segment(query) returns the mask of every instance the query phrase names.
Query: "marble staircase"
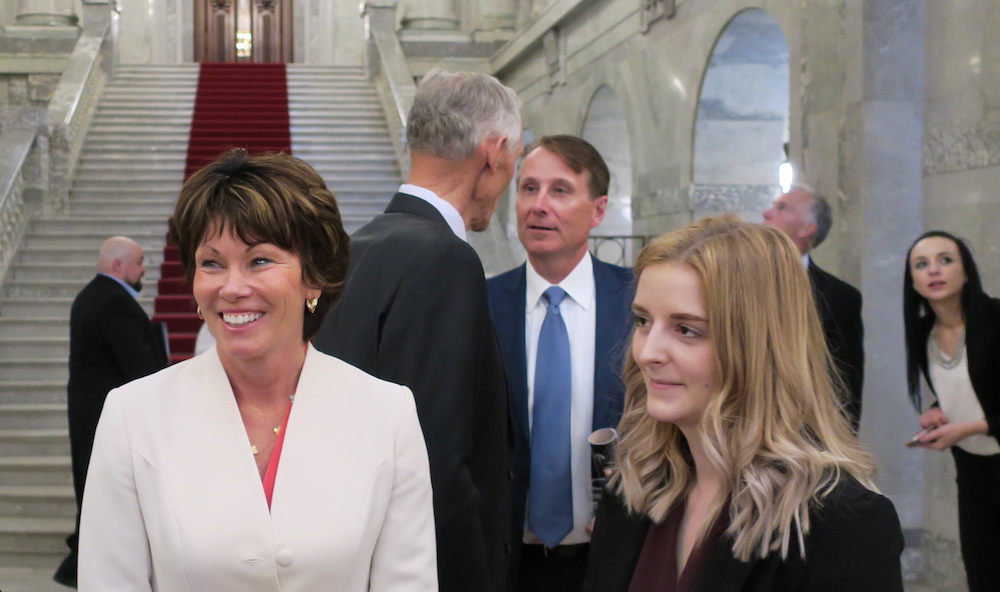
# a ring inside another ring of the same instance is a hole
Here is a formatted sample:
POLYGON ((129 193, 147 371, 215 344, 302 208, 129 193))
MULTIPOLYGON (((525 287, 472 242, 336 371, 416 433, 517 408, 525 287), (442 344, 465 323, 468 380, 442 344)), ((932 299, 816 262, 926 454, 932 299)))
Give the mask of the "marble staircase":
MULTIPOLYGON (((72 528, 74 512, 65 410, 70 305, 74 296, 93 275, 99 245, 106 237, 121 233, 135 238, 145 249, 147 270, 140 302, 152 315, 169 216, 182 181, 198 68, 192 65, 121 67, 105 90, 86 138, 66 213, 35 218, 16 255, 16 262, 0 290, 0 567, 55 567, 65 552, 64 538, 72 528)), ((349 233, 382 210, 400 181, 392 146, 375 91, 358 68, 335 68, 288 65, 293 152, 314 165, 337 196, 349 233)))

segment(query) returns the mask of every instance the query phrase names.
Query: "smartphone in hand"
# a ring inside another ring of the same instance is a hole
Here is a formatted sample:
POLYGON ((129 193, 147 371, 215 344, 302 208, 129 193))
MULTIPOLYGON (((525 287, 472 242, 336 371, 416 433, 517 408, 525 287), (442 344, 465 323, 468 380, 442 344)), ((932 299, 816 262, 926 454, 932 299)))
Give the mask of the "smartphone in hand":
POLYGON ((929 427, 923 429, 914 435, 906 444, 907 447, 913 447, 918 446, 924 444, 929 444, 930 442, 925 443, 920 441, 923 436, 935 429, 935 427, 929 427))

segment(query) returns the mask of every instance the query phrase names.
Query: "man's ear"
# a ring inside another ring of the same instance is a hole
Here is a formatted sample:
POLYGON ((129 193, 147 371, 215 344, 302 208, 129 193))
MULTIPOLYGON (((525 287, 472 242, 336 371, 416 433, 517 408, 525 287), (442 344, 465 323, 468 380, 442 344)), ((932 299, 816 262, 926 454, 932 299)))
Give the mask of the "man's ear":
POLYGON ((485 166, 494 171, 497 170, 500 157, 501 151, 507 149, 508 136, 495 136, 484 139, 480 144, 479 150, 485 159, 485 166))
POLYGON ((594 200, 594 204, 595 208, 591 228, 595 228, 602 222, 605 217, 609 198, 606 194, 594 200))
POLYGON ((804 239, 810 239, 811 243, 811 238, 816 232, 818 227, 816 223, 805 223, 800 229, 799 234, 799 238, 804 239))
POLYGON ((116 276, 120 277, 123 275, 124 263, 122 259, 114 259, 111 263, 111 269, 116 276))

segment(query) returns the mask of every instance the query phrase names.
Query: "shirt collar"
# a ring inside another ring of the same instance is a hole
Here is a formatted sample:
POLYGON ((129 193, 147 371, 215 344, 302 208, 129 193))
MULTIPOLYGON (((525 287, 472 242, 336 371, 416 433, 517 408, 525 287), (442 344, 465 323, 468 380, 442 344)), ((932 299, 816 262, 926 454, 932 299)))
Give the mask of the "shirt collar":
POLYGON ((123 287, 134 299, 138 299, 138 293, 136 290, 119 278, 108 274, 99 272, 99 275, 109 278, 113 280, 123 287))
POLYGON ((455 235, 463 241, 468 242, 468 237, 464 221, 456 208, 450 203, 439 197, 431 190, 418 186, 410 184, 402 184, 398 191, 402 193, 414 196, 425 201, 434 207, 443 217, 455 235))
POLYGON ((807 253, 802 256, 803 266, 808 270, 811 261, 810 257, 808 253, 807 253))
MULTIPOLYGON (((593 263, 590 253, 586 252, 581 260, 573 270, 557 285, 566 291, 567 295, 583 309, 587 310, 592 306, 594 299, 595 287, 593 275, 593 263)), ((529 310, 537 305, 545 290, 553 285, 539 275, 528 260, 526 264, 526 300, 529 310)))

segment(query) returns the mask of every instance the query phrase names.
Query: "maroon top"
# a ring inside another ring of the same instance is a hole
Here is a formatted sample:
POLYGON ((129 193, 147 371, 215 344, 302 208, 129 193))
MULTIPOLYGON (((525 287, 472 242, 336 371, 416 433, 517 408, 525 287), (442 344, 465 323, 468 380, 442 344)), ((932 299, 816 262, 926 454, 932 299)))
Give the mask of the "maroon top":
POLYGON ((634 571, 628 592, 693 592, 697 581, 711 549, 720 538, 728 525, 728 502, 724 506, 703 539, 694 546, 681 573, 677 574, 678 541, 681 521, 684 511, 684 503, 677 503, 662 523, 652 523, 649 529, 634 571))

